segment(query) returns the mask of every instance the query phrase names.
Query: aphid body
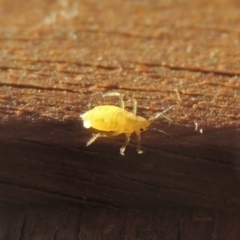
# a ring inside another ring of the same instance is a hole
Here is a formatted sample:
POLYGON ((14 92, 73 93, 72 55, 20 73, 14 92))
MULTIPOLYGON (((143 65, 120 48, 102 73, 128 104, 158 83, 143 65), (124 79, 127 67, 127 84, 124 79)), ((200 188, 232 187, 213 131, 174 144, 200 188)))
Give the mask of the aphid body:
POLYGON ((123 145, 120 149, 120 154, 123 155, 126 147, 130 140, 130 137, 133 132, 135 132, 137 139, 137 151, 139 154, 143 152, 140 148, 140 133, 148 128, 151 122, 144 118, 136 115, 137 107, 137 103, 135 99, 133 102, 133 111, 131 112, 126 111, 124 108, 123 96, 118 93, 108 93, 107 96, 118 96, 120 100, 120 107, 115 106, 111 105, 105 105, 97 106, 94 108, 79 116, 83 119, 83 125, 86 129, 91 127, 97 130, 101 131, 100 133, 94 134, 92 138, 88 141, 86 145, 88 146, 92 143, 99 137, 106 137, 113 136, 125 133, 126 139, 123 145))

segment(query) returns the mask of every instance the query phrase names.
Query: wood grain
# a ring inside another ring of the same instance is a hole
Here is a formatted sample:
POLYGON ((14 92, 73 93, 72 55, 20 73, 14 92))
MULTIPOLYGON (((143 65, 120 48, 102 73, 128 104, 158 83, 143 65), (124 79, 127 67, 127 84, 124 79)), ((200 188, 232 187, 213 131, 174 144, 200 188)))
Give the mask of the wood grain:
MULTIPOLYGON (((197 1, 107 1, 43 1, 33 0, 25 2, 0 0, 0 162, 0 202, 22 206, 75 206, 94 206, 98 208, 131 209, 149 211, 160 209, 164 206, 173 206, 179 209, 184 208, 209 209, 222 212, 216 224, 224 226, 233 212, 240 212, 240 141, 239 126, 240 78, 239 61, 240 49, 239 35, 240 29, 239 25, 240 15, 238 1, 197 1), (174 104, 174 108, 167 114, 172 123, 161 117, 153 122, 150 130, 142 134, 143 155, 137 155, 134 135, 123 157, 118 152, 124 140, 123 136, 98 140, 86 149, 85 145, 93 132, 83 128, 79 115, 95 106, 102 104, 118 104, 118 98, 102 98, 102 94, 108 92, 119 92, 124 94, 127 109, 131 110, 133 97, 138 101, 138 115, 149 118, 174 104), (172 138, 160 133, 156 129, 162 130, 169 134, 172 138)), ((122 235, 121 218, 110 217, 115 225, 111 231, 117 236, 122 235)), ((198 226, 203 240, 208 235, 221 236, 204 226, 198 226)), ((94 209, 84 215, 83 228, 89 229, 88 221, 93 221, 94 209)), ((189 239, 191 235, 180 235, 174 230, 166 239, 189 239)), ((114 214, 107 211, 99 214, 100 219, 105 219, 114 214)), ((85 239, 95 239, 89 232, 80 236, 85 239)), ((130 236, 136 226, 129 220, 133 227, 127 228, 130 236)), ((29 223, 26 232, 31 232, 33 226, 29 223)), ((32 216, 34 222, 39 213, 35 212, 32 216)), ((22 219, 22 209, 16 219, 22 219)), ((147 238, 144 233, 139 239, 147 238)), ((229 228, 234 235, 237 231, 229 228)), ((15 239, 9 235, 6 239, 15 239)))

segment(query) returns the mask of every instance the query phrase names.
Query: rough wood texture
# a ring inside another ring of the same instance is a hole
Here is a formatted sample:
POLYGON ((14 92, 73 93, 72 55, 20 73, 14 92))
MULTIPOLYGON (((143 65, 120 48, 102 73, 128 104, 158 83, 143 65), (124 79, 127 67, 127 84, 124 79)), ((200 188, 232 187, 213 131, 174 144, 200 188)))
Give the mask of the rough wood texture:
MULTIPOLYGON (((219 231, 225 227, 229 240, 238 234, 239 215, 233 212, 240 210, 240 136, 239 132, 240 72, 239 64, 240 48, 239 31, 240 13, 238 1, 173 1, 169 0, 161 1, 53 1, 33 0, 22 3, 18 1, 0 0, 0 133, 0 201, 10 204, 48 206, 78 206, 84 204, 106 208, 106 212, 98 214, 99 219, 106 219, 111 215, 115 223, 113 232, 120 238, 123 229, 119 224, 126 224, 130 235, 138 225, 131 222, 124 223, 107 208, 157 210, 165 206, 174 206, 181 211, 186 207, 208 209, 217 212, 226 211, 210 222, 219 224, 219 231), (168 114, 173 124, 164 119, 158 119, 152 124, 152 128, 161 129, 171 135, 173 139, 156 131, 147 131, 142 134, 142 141, 144 154, 138 155, 135 150, 135 137, 127 148, 125 157, 119 156, 119 148, 124 140, 123 136, 98 140, 88 148, 84 147, 92 132, 83 129, 79 115, 97 105, 105 103, 117 104, 118 100, 114 98, 102 99, 102 93, 116 91, 125 94, 126 106, 130 109, 133 97, 139 102, 138 114, 148 118, 172 105, 176 106, 168 114), (233 229, 228 222, 232 213, 233 219, 233 229)), ((88 230, 94 216, 94 210, 88 210, 80 224, 78 213, 71 221, 78 221, 70 230, 75 238, 79 235, 79 225, 88 230)), ((191 224, 186 222, 181 226, 188 229, 186 235, 175 232, 161 239, 189 239, 190 233, 196 231, 191 224)), ((32 217, 23 220, 20 213, 15 220, 19 226, 25 221, 29 224, 24 230, 27 238, 31 231, 31 221, 38 221, 38 213, 34 212, 32 217)), ((208 229, 205 224, 198 228, 199 236, 212 236, 208 239, 220 239, 220 233, 208 229)), ((95 239, 88 233, 83 231, 83 239, 95 239)), ((175 222, 175 217, 165 211, 166 218, 175 222)), ((53 210, 57 220, 58 210, 53 210)), ((16 239, 10 235, 4 239, 16 239)), ((58 234, 52 230, 56 239, 58 234)), ((10 232, 6 226, 6 235, 10 232)), ((25 236, 18 232, 16 236, 25 236)), ((133 214, 130 218, 138 218, 133 214)))
POLYGON ((113 209, 99 208, 55 206, 56 207, 26 207, 6 205, 2 204, 0 208, 0 222, 1 226, 0 239, 43 239, 47 240, 53 239, 66 240, 71 239, 104 240, 108 239, 115 240, 153 240, 163 239, 172 240, 186 239, 203 240, 211 240, 215 239, 220 240, 237 240, 240 234, 239 225, 240 218, 239 214, 229 213, 213 210, 174 208, 165 208, 159 209, 153 213, 143 211, 120 209, 113 209))

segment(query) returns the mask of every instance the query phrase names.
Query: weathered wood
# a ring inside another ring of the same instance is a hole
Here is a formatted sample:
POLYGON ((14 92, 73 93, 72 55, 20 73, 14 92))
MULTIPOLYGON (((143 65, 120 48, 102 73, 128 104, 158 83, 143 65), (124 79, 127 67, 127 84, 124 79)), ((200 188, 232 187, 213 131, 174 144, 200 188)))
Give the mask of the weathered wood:
MULTIPOLYGON (((86 205, 106 207, 153 210, 160 209, 164 206, 192 207, 225 211, 217 224, 222 227, 230 217, 232 212, 240 210, 240 133, 240 111, 239 28, 240 14, 238 1, 160 1, 90 1, 28 1, 23 4, 17 1, 0 0, 0 9, 0 123, 0 202, 24 205, 73 206, 86 205), (134 135, 123 158, 119 153, 119 148, 124 140, 123 136, 98 140, 88 148, 84 147, 92 132, 83 128, 79 115, 99 104, 119 104, 116 98, 102 98, 102 93, 116 91, 125 94, 126 108, 131 109, 132 97, 138 101, 138 114, 148 118, 172 105, 176 106, 168 114, 173 122, 169 122, 165 119, 158 119, 152 124, 153 128, 163 130, 171 135, 173 139, 156 131, 147 131, 142 134, 143 155, 138 155, 135 150, 135 140, 134 135)), ((211 234, 219 234, 200 224, 199 236, 205 239, 211 234)), ((110 217, 115 223, 114 235, 122 234, 121 219, 110 217)), ((94 214, 89 210, 89 215, 85 213, 83 226, 87 229, 94 214)), ((166 239, 178 239, 179 234, 176 229, 166 234, 166 239)), ((99 214, 99 220, 112 215, 106 211, 99 214)), ((226 231, 233 231, 233 235, 239 231, 226 224, 226 231)), ((189 229, 188 235, 182 235, 181 239, 189 239, 193 230, 189 229)), ((35 227, 29 223, 26 235, 35 227)), ((16 226, 23 217, 20 209, 19 217, 16 221, 16 226)), ((15 233, 8 237, 6 227, 6 239, 14 239, 15 233)), ((131 236, 134 226, 126 229, 131 236)), ((84 239, 89 233, 86 229, 86 233, 81 233, 84 239)), ((36 223, 38 213, 32 217, 36 223)), ((240 218, 235 214, 237 223, 240 218)), ((180 224, 173 221, 173 225, 180 224)))
POLYGON ((0 235, 1 239, 47 239, 57 239, 64 240, 70 239, 103 240, 107 239, 120 240, 124 239, 128 240, 133 239, 164 239, 175 240, 182 239, 209 240, 216 239, 223 240, 227 239, 232 240, 238 239, 240 233, 239 226, 240 217, 239 214, 233 213, 229 214, 221 211, 205 209, 177 208, 172 208, 166 207, 154 212, 141 211, 121 209, 110 209, 95 207, 96 208, 82 207, 68 207, 63 205, 52 207, 31 207, 15 206, 7 204, 0 204, 0 220, 1 228, 0 235))
MULTIPOLYGON (((57 200, 61 201, 82 202, 86 201, 109 205, 131 207, 142 206, 157 207, 161 201, 166 201, 207 207, 232 208, 239 209, 239 192, 237 191, 239 184, 239 166, 234 162, 238 159, 233 155, 232 159, 221 159, 221 154, 217 151, 208 147, 207 139, 204 135, 204 146, 196 146, 193 139, 187 156, 184 152, 188 148, 183 144, 184 150, 178 146, 174 147, 169 142, 174 141, 170 139, 159 150, 151 137, 152 147, 148 147, 145 154, 137 155, 130 145, 125 157, 118 154, 119 142, 111 140, 100 141, 89 148, 81 147, 73 137, 76 131, 74 125, 70 123, 60 124, 52 124, 46 128, 35 123, 29 126, 25 122, 20 129, 28 134, 28 139, 23 136, 21 131, 10 134, 10 129, 6 126, 1 129, 2 135, 7 135, 15 140, 2 141, 0 146, 1 170, 1 199, 16 202, 40 202, 44 203, 57 200), (46 135, 47 140, 41 143, 42 134, 51 133, 46 135), (101 149, 108 148, 109 144, 113 148, 105 150, 105 154, 101 153, 101 149), (207 160, 208 154, 212 154, 212 159, 207 160), (60 144, 57 144, 58 139, 62 139, 60 144), (20 133, 21 139, 16 138, 20 133), (170 152, 175 149, 176 153, 170 152), (54 131, 50 130, 52 125, 54 131), (67 128, 72 129, 67 132, 67 128), (14 194, 18 195, 17 199, 14 194), (65 137, 72 134, 70 137, 65 137)), ((149 138, 146 132, 146 141, 149 138)))

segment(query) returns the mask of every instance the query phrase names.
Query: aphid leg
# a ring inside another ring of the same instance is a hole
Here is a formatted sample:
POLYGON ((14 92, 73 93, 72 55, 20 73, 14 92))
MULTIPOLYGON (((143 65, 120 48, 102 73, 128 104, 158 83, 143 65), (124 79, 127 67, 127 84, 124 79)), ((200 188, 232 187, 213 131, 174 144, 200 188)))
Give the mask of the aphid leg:
POLYGON ((124 109, 125 107, 125 105, 123 99, 123 95, 121 94, 119 94, 120 108, 124 109))
POLYGON ((130 140, 130 135, 132 134, 126 134, 126 138, 124 144, 123 145, 120 149, 120 154, 123 155, 124 155, 125 149, 128 144, 130 140))
POLYGON ((119 97, 119 100, 120 108, 124 109, 125 107, 123 99, 123 94, 117 93, 118 92, 113 92, 111 93, 107 93, 103 95, 103 97, 110 96, 115 96, 119 97))
POLYGON ((138 154, 144 153, 143 152, 141 149, 141 139, 140 135, 141 134, 137 135, 137 150, 138 154))
POLYGON ((94 134, 92 138, 86 143, 86 146, 88 146, 94 142, 99 136, 100 138, 100 133, 96 133, 98 134, 94 134))
POLYGON ((133 107, 132 112, 135 116, 137 113, 137 103, 136 99, 133 99, 133 107))
POLYGON ((120 134, 117 132, 110 132, 108 133, 101 133, 93 134, 92 138, 86 143, 86 146, 88 146, 94 142, 98 137, 109 137, 114 136, 120 134))
POLYGON ((94 142, 98 137, 107 137, 114 136, 114 133, 102 134, 104 133, 96 133, 98 134, 93 134, 92 138, 86 143, 86 146, 88 146, 94 142))

